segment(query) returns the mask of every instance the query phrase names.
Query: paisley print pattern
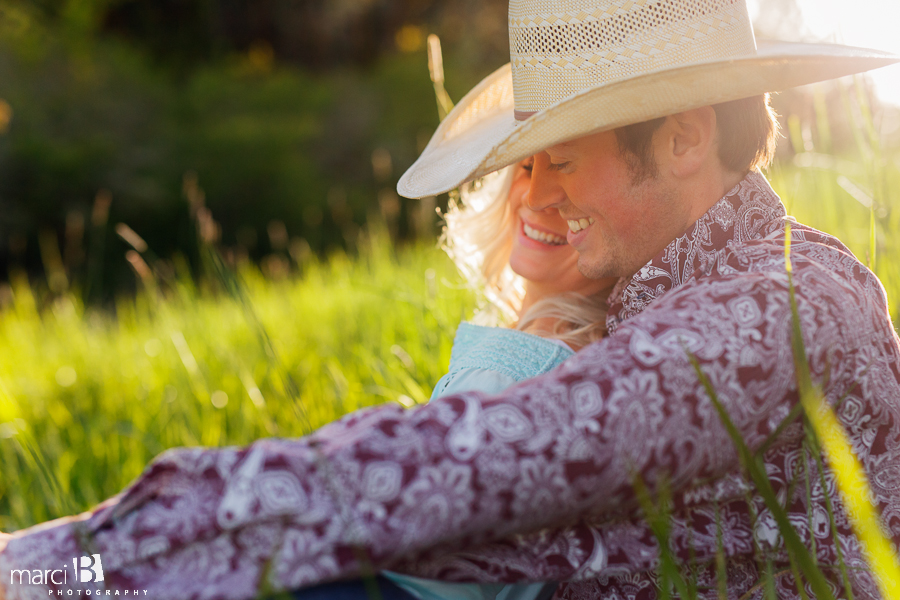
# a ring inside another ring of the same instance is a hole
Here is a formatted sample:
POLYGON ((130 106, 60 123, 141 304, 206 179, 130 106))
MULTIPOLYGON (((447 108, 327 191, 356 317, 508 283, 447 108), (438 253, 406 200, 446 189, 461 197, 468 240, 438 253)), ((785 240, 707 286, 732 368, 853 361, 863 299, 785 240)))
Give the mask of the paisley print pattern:
MULTIPOLYGON (((717 597, 714 561, 719 526, 728 560, 728 597, 760 598, 758 561, 764 552, 775 558, 779 598, 799 598, 774 520, 742 475, 730 440, 688 361, 686 347, 696 356, 740 431, 754 448, 763 443, 797 401, 790 341, 791 321, 783 247, 785 209, 761 174, 750 174, 686 232, 631 278, 615 286, 608 321, 611 337, 586 348, 555 370, 490 398, 475 392, 447 397, 409 411, 390 405, 353 413, 302 440, 265 439, 246 448, 178 449, 164 453, 122 494, 92 512, 18 533, 0 558, 0 582, 11 569, 57 568, 78 552, 101 553, 107 577, 97 588, 147 590, 149 598, 249 599, 263 589, 278 590, 357 575, 364 569, 390 568, 418 576, 481 582, 564 580, 556 600, 658 598, 656 541, 637 512, 632 483, 636 472, 652 487, 665 478, 674 494, 671 545, 680 558, 696 560, 698 583, 710 598, 717 597), (471 452, 455 452, 458 431, 471 429, 476 414, 479 445, 471 452)), ((832 403, 844 398, 837 411, 869 476, 886 532, 900 542, 900 346, 888 316, 885 294, 877 279, 834 238, 794 223, 792 255, 802 327, 813 375, 832 403)), ((847 521, 831 474, 794 486, 817 462, 800 447, 804 432, 796 425, 787 428, 764 455, 765 467, 799 534, 814 545, 820 563, 835 565, 839 546, 848 564, 855 598, 878 598, 877 588, 847 521), (837 533, 828 524, 826 497, 837 507, 837 533)), ((13 585, 6 593, 15 600, 48 596, 46 586, 13 585)), ((837 571, 827 571, 842 598, 837 571)))

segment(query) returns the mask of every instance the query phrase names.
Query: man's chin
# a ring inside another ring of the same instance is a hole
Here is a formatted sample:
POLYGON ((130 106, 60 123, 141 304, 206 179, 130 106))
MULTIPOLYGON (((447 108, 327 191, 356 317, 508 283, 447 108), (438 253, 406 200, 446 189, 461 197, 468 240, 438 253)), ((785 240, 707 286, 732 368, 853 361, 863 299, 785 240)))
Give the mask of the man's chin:
POLYGON ((618 279, 619 275, 615 273, 615 269, 613 265, 606 261, 598 260, 593 260, 589 257, 584 255, 580 255, 577 263, 578 269, 582 275, 590 279, 599 279, 615 277, 618 279))

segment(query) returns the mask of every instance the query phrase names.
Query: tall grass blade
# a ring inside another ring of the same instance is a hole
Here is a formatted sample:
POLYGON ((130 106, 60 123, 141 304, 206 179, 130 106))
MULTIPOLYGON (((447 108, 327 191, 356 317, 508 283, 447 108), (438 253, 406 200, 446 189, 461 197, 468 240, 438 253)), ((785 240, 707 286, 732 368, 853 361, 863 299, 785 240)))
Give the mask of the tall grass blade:
POLYGON ((863 76, 859 75, 853 77, 856 94, 857 103, 859 107, 860 116, 864 130, 867 134, 870 147, 876 154, 880 154, 881 145, 878 133, 874 123, 872 112, 866 90, 863 84, 863 76))
POLYGON ((680 598, 685 600, 696 597, 696 593, 685 581, 678 567, 678 562, 673 553, 669 543, 671 519, 669 509, 671 497, 669 491, 668 486, 664 483, 659 486, 659 496, 655 503, 646 484, 638 473, 633 480, 633 486, 641 508, 659 546, 660 559, 659 573, 662 598, 669 598, 671 593, 671 587, 674 586, 680 598))
POLYGON ((444 71, 442 54, 439 36, 434 34, 430 34, 427 39, 427 47, 429 74, 434 87, 440 120, 443 120, 453 108, 454 105, 444 86, 444 71))
POLYGON ((71 501, 70 495, 65 492, 53 469, 49 466, 38 446, 27 431, 21 431, 13 438, 15 441, 27 463, 33 470, 37 472, 46 489, 48 496, 52 503, 56 505, 58 512, 58 517, 73 514, 78 511, 71 501))
POLYGON ((844 107, 844 111, 848 118, 857 148, 860 154, 867 163, 872 160, 872 148, 867 137, 863 134, 864 125, 860 123, 861 117, 855 108, 848 89, 846 85, 840 84, 841 99, 844 107))
POLYGON ((774 574, 773 566, 771 558, 767 557, 765 566, 761 570, 763 574, 761 581, 746 591, 738 600, 749 600, 756 597, 758 591, 762 590, 764 600, 779 600, 775 587, 775 578, 791 573, 791 570, 784 570, 774 574))
POLYGON ((715 507, 716 533, 716 553, 715 557, 717 589, 719 600, 728 600, 726 557, 724 547, 724 543, 720 511, 717 503, 715 507))
POLYGON ((813 86, 813 104, 816 120, 816 126, 819 142, 817 152, 831 154, 832 150, 831 130, 827 107, 827 103, 823 88, 822 86, 813 86))
POLYGON ((849 518, 865 552, 884 598, 900 598, 900 561, 881 527, 877 510, 873 505, 865 471, 862 465, 854 453, 846 433, 833 410, 828 404, 820 387, 813 384, 802 336, 790 254, 791 242, 791 230, 788 222, 785 233, 785 258, 792 318, 792 345, 800 400, 813 431, 835 475, 837 486, 846 505, 849 518))
POLYGON ((778 425, 754 453, 756 457, 762 457, 778 439, 781 434, 803 414, 802 406, 798 404, 793 407, 788 414, 778 425))
POLYGON ((210 245, 206 247, 208 262, 212 267, 217 279, 231 297, 239 303, 248 322, 255 332, 258 342, 269 360, 270 369, 277 373, 281 381, 282 388, 286 394, 293 402, 297 417, 302 421, 305 433, 311 433, 314 429, 307 409, 300 394, 299 387, 291 373, 285 368, 273 343, 268 331, 257 314, 238 276, 229 268, 216 248, 210 245))
MULTIPOLYGON (((791 524, 786 512, 779 502, 760 458, 756 457, 743 439, 717 395, 711 383, 703 371, 699 362, 691 352, 686 350, 689 359, 701 383, 710 399, 737 451, 741 465, 748 474, 757 491, 776 522, 792 562, 796 562, 798 571, 804 576, 816 594, 817 600, 834 600, 829 584, 817 566, 809 551, 791 524)), ((797 588, 803 593, 803 583, 797 580, 797 588)))
MULTIPOLYGON (((809 441, 813 449, 813 454, 817 463, 817 469, 819 473, 820 485, 823 491, 827 490, 827 483, 825 477, 825 471, 822 459, 822 451, 808 425, 806 428, 809 441)), ((854 596, 848 575, 846 563, 843 555, 843 551, 840 544, 835 544, 836 552, 838 558, 839 568, 845 591, 847 594, 847 600, 854 600, 854 596)), ((826 508, 829 519, 830 530, 834 539, 837 539, 838 532, 834 510, 830 495, 824 492, 826 508)))
POLYGON ((869 211, 869 249, 867 259, 867 267, 874 272, 876 267, 877 235, 877 223, 874 203, 871 204, 869 211))
POLYGON ((764 584, 764 596, 766 600, 777 600, 777 593, 775 589, 775 575, 773 572, 773 567, 771 559, 767 559, 764 584))
POLYGON ((803 470, 807 508, 807 525, 810 532, 810 551, 814 559, 818 562, 818 556, 815 535, 811 534, 816 530, 815 526, 814 511, 812 498, 811 481, 809 470, 809 453, 807 444, 803 444, 802 448, 803 470))

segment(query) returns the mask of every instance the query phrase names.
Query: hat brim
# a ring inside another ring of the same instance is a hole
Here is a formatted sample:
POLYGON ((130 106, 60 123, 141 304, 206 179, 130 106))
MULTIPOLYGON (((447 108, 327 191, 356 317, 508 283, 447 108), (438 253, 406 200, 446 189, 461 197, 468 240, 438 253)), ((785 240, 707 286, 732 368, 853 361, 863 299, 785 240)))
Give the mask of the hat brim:
POLYGON ((467 94, 443 121, 419 158, 399 180, 397 188, 400 195, 415 198, 437 195, 521 160, 553 145, 587 135, 692 109, 836 78, 896 63, 900 56, 875 50, 828 44, 760 43, 756 55, 698 63, 644 74, 591 88, 568 97, 522 121, 515 120, 510 64, 505 65, 487 77, 467 94))

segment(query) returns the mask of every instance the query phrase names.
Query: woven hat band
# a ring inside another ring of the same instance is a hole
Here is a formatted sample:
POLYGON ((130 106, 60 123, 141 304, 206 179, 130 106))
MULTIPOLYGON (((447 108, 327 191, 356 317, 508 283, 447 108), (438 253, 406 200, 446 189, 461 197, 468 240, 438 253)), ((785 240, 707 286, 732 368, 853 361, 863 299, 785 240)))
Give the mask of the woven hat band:
POLYGON ((567 0, 511 0, 509 11, 509 35, 516 118, 521 120, 583 90, 651 72, 689 64, 755 54, 756 46, 745 0, 594 0, 590 3, 567 0))

